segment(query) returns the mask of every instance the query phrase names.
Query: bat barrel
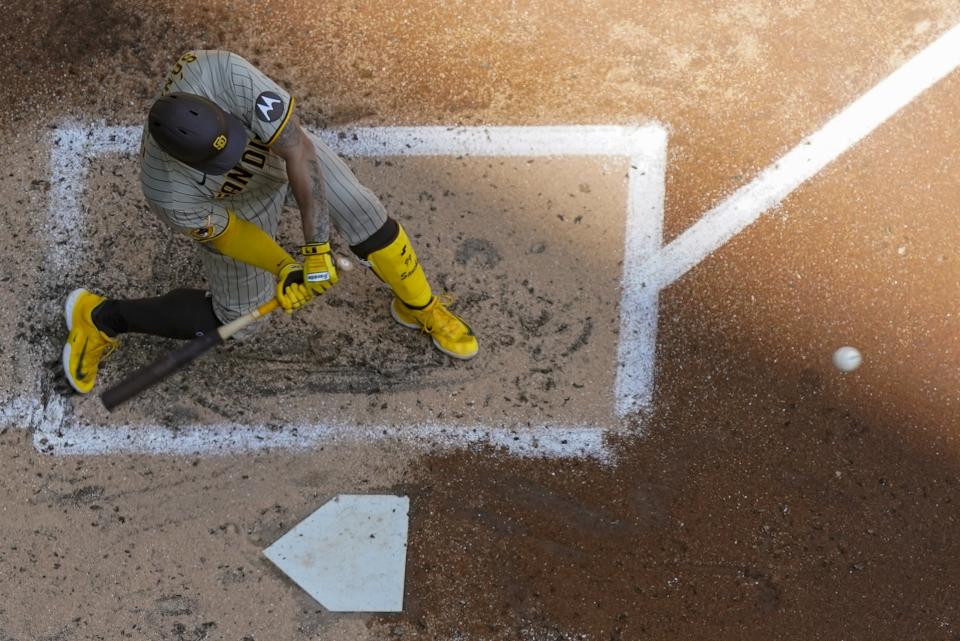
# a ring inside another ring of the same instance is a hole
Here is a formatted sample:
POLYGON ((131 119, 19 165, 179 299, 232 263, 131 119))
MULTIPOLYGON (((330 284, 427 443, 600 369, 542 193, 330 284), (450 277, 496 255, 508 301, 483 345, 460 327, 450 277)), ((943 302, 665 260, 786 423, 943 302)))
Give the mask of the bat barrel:
POLYGON ((220 343, 225 341, 253 322, 277 309, 280 303, 274 298, 261 305, 256 309, 218 328, 216 332, 192 340, 178 349, 162 356, 150 364, 138 370, 103 393, 101 399, 106 409, 110 411, 183 367, 220 343))
POLYGON ((101 396, 102 402, 106 409, 110 411, 139 393, 152 386, 183 367, 220 343, 222 338, 216 332, 193 340, 178 349, 163 355, 150 364, 145 366, 107 390, 101 396))

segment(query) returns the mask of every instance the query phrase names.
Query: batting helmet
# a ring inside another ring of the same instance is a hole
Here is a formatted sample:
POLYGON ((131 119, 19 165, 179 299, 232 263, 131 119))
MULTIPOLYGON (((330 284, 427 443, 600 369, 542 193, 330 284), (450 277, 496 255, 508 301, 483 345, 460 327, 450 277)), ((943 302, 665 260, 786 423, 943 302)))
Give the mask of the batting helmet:
POLYGON ((239 118, 225 111, 212 101, 202 96, 186 93, 171 93, 158 99, 151 108, 148 120, 148 130, 160 147, 170 155, 193 168, 208 174, 221 175, 226 173, 239 162, 247 143, 247 132, 239 118))

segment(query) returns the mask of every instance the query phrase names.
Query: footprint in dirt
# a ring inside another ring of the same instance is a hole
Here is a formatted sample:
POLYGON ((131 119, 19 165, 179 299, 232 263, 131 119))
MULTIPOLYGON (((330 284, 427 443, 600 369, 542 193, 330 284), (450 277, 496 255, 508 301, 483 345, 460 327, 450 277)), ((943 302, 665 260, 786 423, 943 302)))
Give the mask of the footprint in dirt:
POLYGON ((493 267, 503 260, 501 256, 493 243, 484 239, 470 238, 461 242, 457 248, 455 256, 455 260, 458 264, 463 265, 473 264, 488 269, 493 267))

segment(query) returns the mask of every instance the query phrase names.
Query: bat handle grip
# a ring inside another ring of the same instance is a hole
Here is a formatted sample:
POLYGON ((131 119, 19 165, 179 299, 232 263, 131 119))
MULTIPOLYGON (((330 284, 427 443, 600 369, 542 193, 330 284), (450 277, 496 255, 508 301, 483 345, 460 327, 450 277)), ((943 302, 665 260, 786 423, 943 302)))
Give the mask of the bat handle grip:
POLYGON ((219 327, 217 331, 222 341, 232 336, 248 325, 279 308, 279 303, 275 297, 260 306, 255 310, 219 327))

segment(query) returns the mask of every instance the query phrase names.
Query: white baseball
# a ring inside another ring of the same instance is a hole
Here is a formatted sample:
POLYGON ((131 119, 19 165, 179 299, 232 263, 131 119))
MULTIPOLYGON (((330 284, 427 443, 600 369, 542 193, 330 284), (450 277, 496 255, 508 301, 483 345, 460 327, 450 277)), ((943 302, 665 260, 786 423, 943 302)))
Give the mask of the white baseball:
POLYGON ((844 372, 850 372, 858 368, 861 364, 863 359, 859 350, 851 346, 843 346, 836 350, 833 356, 833 363, 838 369, 844 372))
POLYGON ((340 270, 345 271, 351 271, 354 267, 354 263, 348 258, 344 256, 337 256, 336 260, 337 266, 340 270))

